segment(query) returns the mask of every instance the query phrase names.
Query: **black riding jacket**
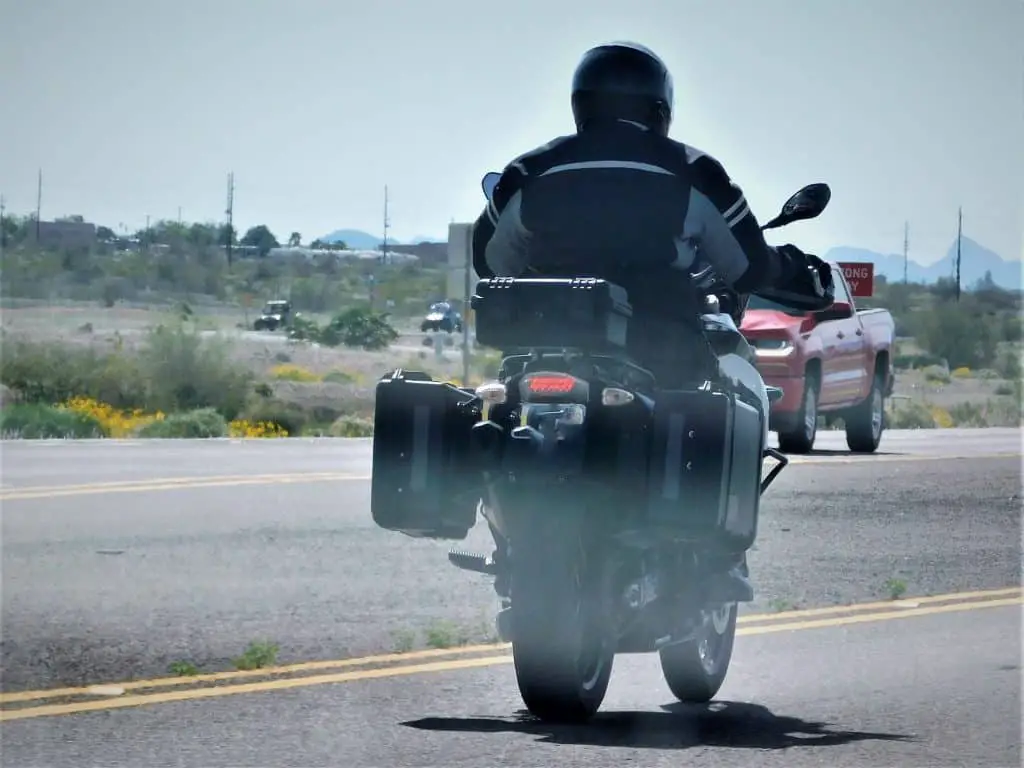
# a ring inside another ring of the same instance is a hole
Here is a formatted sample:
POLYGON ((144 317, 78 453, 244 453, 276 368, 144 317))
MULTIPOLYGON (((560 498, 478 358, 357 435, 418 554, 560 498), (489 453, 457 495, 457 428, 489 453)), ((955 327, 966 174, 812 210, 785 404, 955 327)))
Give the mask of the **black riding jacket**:
POLYGON ((690 315, 699 300, 688 274, 698 252, 724 282, 740 294, 788 283, 796 266, 791 256, 767 244, 741 190, 712 155, 654 133, 637 123, 621 120, 590 127, 578 134, 560 137, 513 160, 504 170, 490 201, 473 226, 472 262, 479 277, 536 275, 559 276, 586 275, 606 278, 626 287, 635 311, 664 316, 690 315))

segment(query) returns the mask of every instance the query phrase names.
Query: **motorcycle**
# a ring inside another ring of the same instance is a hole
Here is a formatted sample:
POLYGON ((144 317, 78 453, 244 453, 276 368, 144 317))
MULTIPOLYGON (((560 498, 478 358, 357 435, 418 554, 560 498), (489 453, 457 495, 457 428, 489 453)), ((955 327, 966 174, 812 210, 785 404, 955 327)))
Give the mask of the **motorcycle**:
MULTIPOLYGON (((729 313, 719 310, 726 291, 708 266, 698 263, 691 275, 709 299, 702 329, 717 362, 714 372, 685 390, 660 390, 654 376, 625 353, 625 332, 632 312, 624 289, 598 278, 491 278, 478 281, 472 300, 478 344, 504 350, 497 378, 473 388, 433 380, 426 373, 397 369, 377 382, 370 509, 377 526, 418 538, 463 540, 481 515, 495 542, 492 556, 453 550, 448 559, 458 568, 491 576, 502 606, 496 621, 500 638, 511 643, 518 689, 529 712, 549 721, 582 722, 595 715, 604 700, 616 654, 658 652, 665 681, 675 697, 684 702, 709 702, 723 685, 732 657, 738 605, 710 603, 706 587, 710 550, 725 544, 733 551, 747 551, 756 537, 760 498, 789 463, 785 456, 767 445, 769 407, 783 392, 763 384, 752 352, 729 313), (778 462, 765 474, 764 458, 778 462)), ((831 197, 827 184, 811 184, 794 194, 763 230, 819 216, 831 197)), ((481 182, 488 200, 500 175, 489 172, 481 182)))

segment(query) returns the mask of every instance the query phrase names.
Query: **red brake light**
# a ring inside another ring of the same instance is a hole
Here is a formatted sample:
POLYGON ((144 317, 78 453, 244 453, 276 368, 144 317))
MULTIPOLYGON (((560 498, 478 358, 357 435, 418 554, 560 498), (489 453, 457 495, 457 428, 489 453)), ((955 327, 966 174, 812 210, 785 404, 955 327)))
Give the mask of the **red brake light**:
POLYGON ((535 394, 563 394, 571 392, 576 387, 577 381, 574 377, 569 375, 547 374, 528 377, 526 381, 528 391, 535 394))

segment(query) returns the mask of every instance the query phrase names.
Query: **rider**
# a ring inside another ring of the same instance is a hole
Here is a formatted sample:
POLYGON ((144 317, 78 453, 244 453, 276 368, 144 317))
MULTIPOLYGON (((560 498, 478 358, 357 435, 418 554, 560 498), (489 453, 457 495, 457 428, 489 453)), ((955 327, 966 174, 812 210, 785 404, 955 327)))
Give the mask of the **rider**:
MULTIPOLYGON (((741 296, 754 291, 797 308, 820 309, 832 303, 831 271, 827 263, 790 245, 773 248, 767 244, 743 194, 718 161, 709 154, 667 137, 673 114, 673 81, 663 61, 646 47, 629 42, 597 46, 584 54, 573 76, 571 102, 577 131, 517 157, 505 167, 487 206, 474 224, 472 240, 473 265, 479 277, 518 276, 527 271, 542 275, 586 275, 602 277, 625 287, 633 307, 629 344, 662 382, 666 376, 658 371, 687 369, 676 351, 695 345, 664 345, 665 332, 645 322, 672 323, 678 334, 698 328, 704 300, 689 275, 698 253, 724 283, 741 296), (821 286, 816 286, 811 272, 817 272, 821 286)), ((711 587, 713 599, 728 602, 753 600, 744 553, 730 553, 711 587)), ((745 298, 733 318, 740 323, 745 298)))

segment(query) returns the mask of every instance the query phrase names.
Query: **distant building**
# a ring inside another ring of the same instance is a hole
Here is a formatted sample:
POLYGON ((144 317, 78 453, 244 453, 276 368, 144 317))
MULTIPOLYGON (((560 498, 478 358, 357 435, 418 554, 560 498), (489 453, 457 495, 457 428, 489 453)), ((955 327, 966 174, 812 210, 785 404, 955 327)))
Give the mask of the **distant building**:
MULTIPOLYGON (((39 221, 38 226, 38 244, 46 248, 70 249, 75 248, 91 248, 97 243, 97 226, 90 222, 85 222, 81 216, 70 216, 52 221, 39 221)), ((34 222, 29 222, 28 227, 29 237, 35 240, 37 229, 34 222)))

